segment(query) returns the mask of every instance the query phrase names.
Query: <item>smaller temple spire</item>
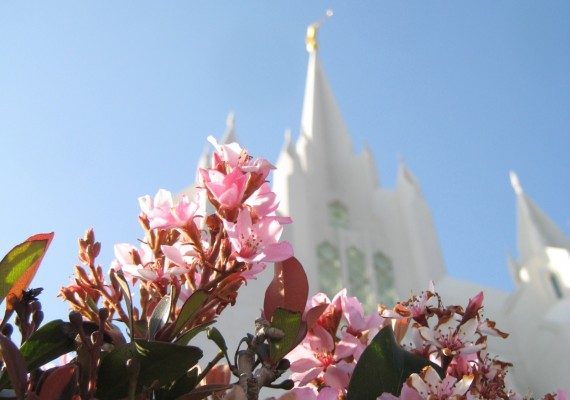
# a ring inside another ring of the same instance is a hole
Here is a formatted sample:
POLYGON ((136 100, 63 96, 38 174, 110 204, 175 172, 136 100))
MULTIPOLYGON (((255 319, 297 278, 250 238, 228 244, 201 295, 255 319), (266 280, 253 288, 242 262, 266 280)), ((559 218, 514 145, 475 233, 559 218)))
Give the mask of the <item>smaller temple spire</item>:
POLYGON ((546 247, 557 247, 570 249, 570 242, 562 231, 551 218, 533 202, 523 190, 517 175, 511 171, 510 178, 517 200, 518 247, 519 253, 519 262, 523 263, 535 256, 542 253, 546 247))
POLYGON ((326 12, 325 17, 324 17, 310 25, 307 29, 306 42, 306 48, 309 53, 313 53, 317 51, 318 47, 317 39, 316 38, 319 27, 329 18, 333 16, 333 11, 329 9, 326 12))

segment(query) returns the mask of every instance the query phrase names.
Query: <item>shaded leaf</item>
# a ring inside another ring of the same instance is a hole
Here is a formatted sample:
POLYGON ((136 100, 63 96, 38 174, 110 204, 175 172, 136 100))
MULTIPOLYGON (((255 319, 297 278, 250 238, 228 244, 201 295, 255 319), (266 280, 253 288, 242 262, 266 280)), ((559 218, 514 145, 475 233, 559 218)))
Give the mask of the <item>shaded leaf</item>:
POLYGON ((54 368, 45 372, 42 378, 47 374, 49 374, 46 379, 42 383, 39 393, 39 400, 55 400, 71 398, 76 391, 76 386, 78 377, 77 374, 77 366, 72 364, 68 364, 63 366, 54 368))
POLYGON ((55 359, 76 349, 75 344, 75 339, 77 332, 71 323, 60 320, 54 320, 44 325, 39 329, 21 346, 20 351, 26 360, 28 372, 30 372, 55 359))
POLYGON ((158 331, 165 325, 169 318, 171 305, 171 295, 165 295, 159 302, 155 307, 152 313, 149 321, 148 336, 149 339, 154 339, 158 331))
POLYGON ((174 325, 174 328, 172 332, 172 337, 176 336, 186 324, 192 320, 197 314, 200 310, 202 306, 208 298, 208 294, 202 290, 197 290, 189 296, 190 297, 186 300, 181 309, 178 317, 174 325))
POLYGON ((137 384, 137 393, 141 390, 143 386, 149 386, 156 380, 160 386, 172 383, 181 377, 195 365, 202 356, 202 351, 198 348, 191 346, 183 346, 176 344, 164 342, 156 342, 141 340, 136 340, 128 345, 117 347, 110 353, 103 357, 98 373, 98 382, 96 397, 103 400, 108 399, 117 399, 127 396, 129 380, 127 374, 126 363, 128 359, 135 359, 139 361, 140 367, 137 384))
POLYGON ((198 368, 194 368, 182 376, 178 379, 167 389, 165 389, 163 395, 159 398, 162 400, 175 400, 181 396, 189 393, 193 391, 198 383, 198 368))
MULTIPOLYGON (((28 373, 63 355, 75 350, 75 338, 77 333, 71 323, 60 320, 54 320, 44 325, 30 336, 26 342, 21 346, 20 351, 25 360, 28 373)), ((0 389, 7 387, 9 382, 4 374, 0 379, 0 389)))
POLYGON ((175 400, 199 400, 207 398, 210 395, 217 392, 231 389, 235 385, 227 384, 213 384, 209 385, 205 385, 195 389, 195 390, 190 393, 180 396, 175 400))
POLYGON ((0 333, 0 346, 2 355, 7 371, 8 375, 16 394, 17 398, 24 399, 25 390, 27 383, 27 373, 25 360, 15 344, 7 337, 0 333))
POLYGON ((354 370, 348 387, 347 400, 364 400, 375 399, 383 393, 390 393, 399 397, 403 384, 412 373, 420 373, 425 366, 432 366, 442 378, 444 374, 440 367, 421 356, 408 352, 397 345, 392 328, 389 324, 377 334, 362 354, 354 370))
MULTIPOLYGON (((21 299, 22 293, 28 287, 36 273, 41 261, 51 242, 54 236, 53 231, 52 233, 35 235, 29 238, 24 242, 14 247, 0 262, 0 303, 8 296, 14 296, 18 299, 21 299)), ((12 301, 7 304, 7 309, 11 309, 16 301, 12 301)))
POLYGON ((309 286, 306 274, 302 265, 294 256, 282 262, 275 263, 274 274, 274 278, 266 290, 264 302, 264 317, 271 322, 275 311, 279 307, 286 310, 303 313, 308 299, 309 286))
POLYGON ((302 313, 285 310, 281 308, 277 308, 274 313, 271 326, 280 330, 284 333, 284 337, 282 339, 270 341, 270 359, 272 363, 276 364, 290 351, 298 344, 299 331, 300 331, 302 319, 302 313))

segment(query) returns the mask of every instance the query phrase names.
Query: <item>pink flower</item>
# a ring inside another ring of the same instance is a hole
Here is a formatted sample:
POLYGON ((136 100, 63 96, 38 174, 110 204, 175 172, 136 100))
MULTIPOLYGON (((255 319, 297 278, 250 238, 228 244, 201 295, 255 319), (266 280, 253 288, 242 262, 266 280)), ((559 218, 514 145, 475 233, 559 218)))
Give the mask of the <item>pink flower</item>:
POLYGON ((160 260, 159 262, 149 262, 142 264, 131 264, 122 266, 122 270, 131 277, 140 279, 144 281, 157 282, 164 280, 171 281, 188 272, 188 269, 182 255, 179 250, 172 246, 163 245, 161 248, 165 255, 164 260, 160 260))
POLYGON ((277 210, 279 203, 277 199, 277 195, 273 192, 271 190, 268 184, 264 183, 261 187, 254 192, 246 201, 245 204, 249 206, 252 212, 256 217, 261 218, 268 215, 272 214, 277 210))
POLYGON ((256 264, 252 264, 250 268, 249 268, 240 274, 244 279, 249 280, 256 280, 257 276, 256 275, 266 269, 266 265, 263 263, 254 263, 256 264))
POLYGON ((256 176, 256 180, 261 181, 265 180, 269 174, 271 170, 276 169, 270 162, 263 158, 259 158, 249 165, 245 165, 241 167, 242 171, 246 172, 250 172, 256 176))
POLYGON ((117 272, 122 270, 127 278, 132 279, 133 277, 127 272, 130 267, 135 267, 140 264, 145 265, 153 262, 154 259, 152 251, 146 244, 142 244, 140 248, 137 248, 130 244, 124 243, 114 245, 115 260, 112 261, 111 268, 117 272), (125 266, 130 266, 126 271, 125 266))
POLYGON ((222 208, 229 209, 233 209, 239 207, 241 204, 247 181, 247 176, 239 168, 234 168, 230 173, 226 175, 216 170, 200 170, 203 179, 203 183, 209 192, 222 208))
POLYGON ((430 366, 424 368, 420 375, 413 373, 407 380, 403 386, 400 397, 385 393, 378 398, 380 400, 391 400, 395 399, 406 400, 421 400, 425 399, 436 400, 445 400, 452 399, 457 400, 464 399, 465 394, 469 389, 474 378, 474 375, 467 375, 458 381, 455 377, 447 376, 442 380, 434 369, 430 366))
POLYGON ((344 391, 348 385, 355 364, 347 362, 339 358, 335 351, 335 346, 334 339, 322 326, 316 326, 306 337, 301 344, 294 349, 287 355, 287 359, 291 362, 291 379, 297 382, 295 386, 302 387, 308 385, 315 380, 323 381, 323 385, 330 387, 335 390, 338 397, 338 391, 344 391))
POLYGON ((170 192, 160 188, 153 202, 148 195, 138 199, 143 213, 149 218, 149 224, 151 229, 170 229, 180 227, 184 227, 195 223, 194 219, 198 217, 196 214, 200 207, 204 193, 203 191, 197 191, 194 201, 189 201, 184 194, 177 205, 173 207, 172 196, 170 192))
POLYGON ((459 354, 471 354, 485 348, 485 344, 475 344, 471 341, 476 332, 478 325, 477 319, 473 318, 463 324, 459 325, 459 323, 453 315, 440 319, 440 322, 432 329, 428 327, 420 327, 419 332, 423 339, 435 346, 446 356, 451 356, 459 354))
MULTIPOLYGON (((308 386, 304 386, 306 387, 295 387, 289 392, 295 395, 295 399, 298 400, 317 400, 318 392, 316 387, 308 386)), ((281 397, 277 400, 281 400, 283 397, 288 400, 287 395, 285 395, 281 397)))
POLYGON ((289 242, 278 242, 282 232, 282 225, 277 221, 270 218, 264 218, 253 224, 249 210, 240 210, 236 224, 224 220, 224 224, 228 233, 229 238, 237 260, 243 262, 249 263, 270 262, 279 262, 293 256, 293 249, 289 242))
POLYGON ((261 187, 254 192, 251 196, 247 198, 244 204, 249 207, 253 220, 257 220, 266 217, 271 217, 277 220, 281 225, 293 223, 290 217, 278 216, 276 213, 279 203, 277 196, 274 192, 272 192, 268 184, 264 183, 261 187))
POLYGON ((567 394, 565 390, 560 389, 556 391, 556 399, 559 400, 568 400, 567 394))
POLYGON ((171 208, 173 204, 172 200, 172 196, 170 192, 164 189, 160 189, 152 200, 148 194, 139 198, 139 203, 142 211, 145 215, 149 215, 155 208, 171 208))
POLYGON ((246 159, 247 153, 238 143, 224 144, 219 145, 217 141, 214 137, 210 136, 206 139, 213 145, 216 150, 213 156, 213 168, 217 169, 218 164, 222 163, 226 163, 231 169, 235 168, 244 163, 244 159, 246 159))
POLYGON ((384 320, 380 315, 375 312, 367 317, 364 316, 364 312, 361 302, 355 297, 346 297, 346 289, 343 289, 339 292, 342 306, 343 315, 348 324, 347 328, 347 332, 357 337, 358 337, 365 331, 371 329, 376 329, 381 326, 384 320))
POLYGON ((413 389, 423 397, 420 398, 429 398, 434 400, 443 399, 461 399, 469 389, 474 378, 473 375, 467 375, 458 381, 455 377, 447 376, 442 380, 434 369, 430 365, 422 371, 421 375, 413 374, 408 379, 405 385, 409 388, 413 389))
POLYGON ((422 292, 420 296, 414 296, 408 301, 397 304, 393 310, 383 309, 381 316, 387 318, 411 318, 423 325, 427 323, 427 317, 430 315, 433 308, 437 308, 438 304, 438 297, 436 294, 433 282, 431 280, 429 290, 422 292))

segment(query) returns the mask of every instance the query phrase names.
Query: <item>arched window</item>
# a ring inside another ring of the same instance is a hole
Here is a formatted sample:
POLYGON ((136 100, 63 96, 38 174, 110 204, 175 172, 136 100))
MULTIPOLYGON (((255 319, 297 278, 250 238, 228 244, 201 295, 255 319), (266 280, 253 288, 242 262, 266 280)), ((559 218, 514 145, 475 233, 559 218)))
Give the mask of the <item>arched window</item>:
POLYGON ((379 302, 389 307, 394 306, 398 299, 397 293, 395 287, 395 281, 392 263, 390 259, 386 255, 381 252, 374 253, 373 266, 377 291, 377 297, 379 302))
POLYGON ((558 278, 556 274, 552 272, 550 274, 550 280, 556 296, 558 299, 562 299, 564 297, 562 289, 558 280, 558 278))
POLYGON ((346 229, 348 228, 348 211, 346 206, 339 201, 336 200, 328 204, 328 213, 329 223, 332 227, 346 229))
POLYGON ((363 305, 366 311, 371 311, 374 305, 374 301, 371 288, 370 281, 366 268, 365 258, 363 253, 355 247, 350 247, 347 251, 347 258, 349 282, 349 294, 352 296, 356 296, 363 305))
POLYGON ((340 256, 337 248, 327 242, 318 246, 317 252, 318 258, 318 263, 319 285, 321 291, 331 297, 340 291, 343 285, 342 282, 342 278, 340 256))

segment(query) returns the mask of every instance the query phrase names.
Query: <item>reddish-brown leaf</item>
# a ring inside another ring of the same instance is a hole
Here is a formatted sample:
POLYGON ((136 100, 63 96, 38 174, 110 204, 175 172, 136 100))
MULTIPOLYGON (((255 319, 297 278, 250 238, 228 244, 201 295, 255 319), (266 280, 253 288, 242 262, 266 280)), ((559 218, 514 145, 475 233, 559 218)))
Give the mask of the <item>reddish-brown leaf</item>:
POLYGON ((277 307, 290 311, 303 313, 308 297, 309 286, 306 274, 302 265, 294 256, 282 262, 275 263, 275 270, 273 279, 266 291, 264 303, 264 317, 270 322, 277 307))
POLYGON ((41 387, 39 395, 39 400, 57 400, 63 398, 69 398, 69 395, 73 395, 77 377, 76 373, 77 367, 71 363, 63 366, 54 368, 41 387), (71 378, 75 378, 73 382, 71 378))
POLYGON ((18 399, 24 399, 25 389, 27 383, 27 374, 26 363, 24 358, 15 344, 8 338, 0 333, 0 343, 1 353, 13 388, 18 399))

